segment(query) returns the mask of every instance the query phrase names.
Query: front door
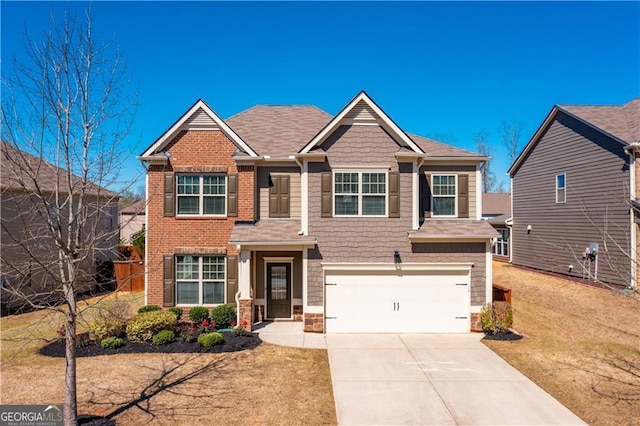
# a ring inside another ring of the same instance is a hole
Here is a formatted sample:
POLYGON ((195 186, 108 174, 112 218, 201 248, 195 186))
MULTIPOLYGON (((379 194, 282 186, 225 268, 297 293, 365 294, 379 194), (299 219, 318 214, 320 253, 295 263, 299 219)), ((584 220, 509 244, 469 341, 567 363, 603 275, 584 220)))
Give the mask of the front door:
POLYGON ((291 263, 267 263, 267 318, 291 318, 291 263))

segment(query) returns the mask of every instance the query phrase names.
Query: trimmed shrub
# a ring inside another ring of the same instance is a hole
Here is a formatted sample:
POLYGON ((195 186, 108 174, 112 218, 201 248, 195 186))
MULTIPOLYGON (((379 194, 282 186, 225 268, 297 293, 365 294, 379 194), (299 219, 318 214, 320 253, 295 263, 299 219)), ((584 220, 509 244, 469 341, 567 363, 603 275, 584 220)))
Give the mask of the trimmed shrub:
POLYGON ((139 308, 137 312, 138 312, 139 314, 148 312, 159 311, 163 309, 159 306, 155 305, 147 305, 139 308))
POLYGON ((233 304, 225 304, 213 308, 211 313, 211 317, 219 329, 229 328, 236 319, 236 313, 233 304))
POLYGON ((178 321, 182 318, 183 313, 183 309, 181 308, 175 307, 171 307, 173 308, 169 308, 168 311, 173 313, 175 314, 178 321))
POLYGON ((116 349, 123 346, 125 341, 121 338, 117 337, 108 337, 106 338, 101 340, 101 347, 104 349, 116 349))
POLYGON ((205 347, 209 347, 215 345, 223 343, 224 339, 222 334, 217 332, 213 332, 209 333, 205 333, 201 334, 198 338, 198 343, 205 347))
POLYGON ((195 306, 190 309, 188 315, 190 320, 194 322, 195 324, 200 325, 204 320, 209 318, 209 312, 207 308, 200 306, 195 306))
POLYGON ((175 339, 175 332, 171 330, 162 330, 153 336, 152 343, 157 346, 167 344, 173 342, 175 339))
POLYGON ((506 302, 494 302, 483 307, 480 313, 482 326, 484 331, 489 334, 504 333, 508 332, 513 323, 513 311, 510 304, 506 302))
POLYGON ((121 319, 109 316, 98 316, 90 325, 90 337, 94 340, 101 341, 109 337, 120 337, 124 336, 126 328, 126 323, 121 319))
POLYGON ((139 343, 144 342, 150 342, 155 334, 162 330, 172 329, 176 326, 177 322, 175 314, 167 311, 153 311, 139 314, 127 323, 126 332, 127 336, 130 341, 139 343))

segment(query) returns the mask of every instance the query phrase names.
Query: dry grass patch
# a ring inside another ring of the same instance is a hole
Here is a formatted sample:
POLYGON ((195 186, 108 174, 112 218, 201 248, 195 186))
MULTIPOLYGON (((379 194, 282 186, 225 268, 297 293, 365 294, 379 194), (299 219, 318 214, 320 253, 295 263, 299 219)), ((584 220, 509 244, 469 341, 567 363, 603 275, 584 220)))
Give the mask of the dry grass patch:
MULTIPOLYGON (((115 420, 117 424, 163 424, 180 425, 207 424, 337 424, 327 353, 325 350, 314 350, 290 348, 264 343, 254 350, 219 354, 124 354, 77 359, 79 413, 105 416, 115 420)), ((5 328, 12 337, 11 342, 3 342, 2 353, 0 400, 1 404, 38 404, 63 403, 63 391, 64 359, 45 357, 36 352, 46 339, 55 338, 55 330, 60 323, 58 319, 43 321, 44 312, 35 312, 1 319, 2 337, 5 340, 5 328), (18 356, 10 356, 16 350, 20 334, 19 329, 40 337, 29 341, 18 356)), ((131 300, 133 313, 141 305, 141 301, 131 300)), ((88 312, 87 317, 96 314, 88 312)))
POLYGON ((589 424, 640 424, 640 301, 608 291, 580 285, 570 281, 494 262, 494 283, 513 289, 514 327, 526 337, 518 342, 485 341, 485 344, 565 405, 589 424))

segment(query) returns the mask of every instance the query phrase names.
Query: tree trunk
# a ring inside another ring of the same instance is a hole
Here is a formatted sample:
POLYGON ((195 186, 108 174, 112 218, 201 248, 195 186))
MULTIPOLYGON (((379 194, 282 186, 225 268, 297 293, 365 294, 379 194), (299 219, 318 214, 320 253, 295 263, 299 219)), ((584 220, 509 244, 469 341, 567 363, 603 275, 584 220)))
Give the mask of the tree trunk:
POLYGON ((65 368, 65 386, 64 409, 64 422, 66 426, 74 426, 78 424, 77 411, 77 395, 76 372, 76 314, 77 316, 76 308, 75 293, 72 288, 67 290, 66 294, 68 309, 66 313, 65 330, 65 359, 66 363, 65 368))

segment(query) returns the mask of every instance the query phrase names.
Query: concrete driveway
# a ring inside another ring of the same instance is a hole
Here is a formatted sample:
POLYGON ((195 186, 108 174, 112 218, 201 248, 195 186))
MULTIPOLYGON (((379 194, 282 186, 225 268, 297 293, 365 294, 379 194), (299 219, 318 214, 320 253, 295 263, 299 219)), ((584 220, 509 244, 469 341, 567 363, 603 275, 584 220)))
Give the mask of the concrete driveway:
POLYGON ((579 418, 480 342, 482 335, 476 334, 444 335, 396 335, 386 334, 364 335, 334 335, 326 336, 337 414, 338 424, 380 425, 384 424, 449 425, 566 425, 585 424, 579 418))

